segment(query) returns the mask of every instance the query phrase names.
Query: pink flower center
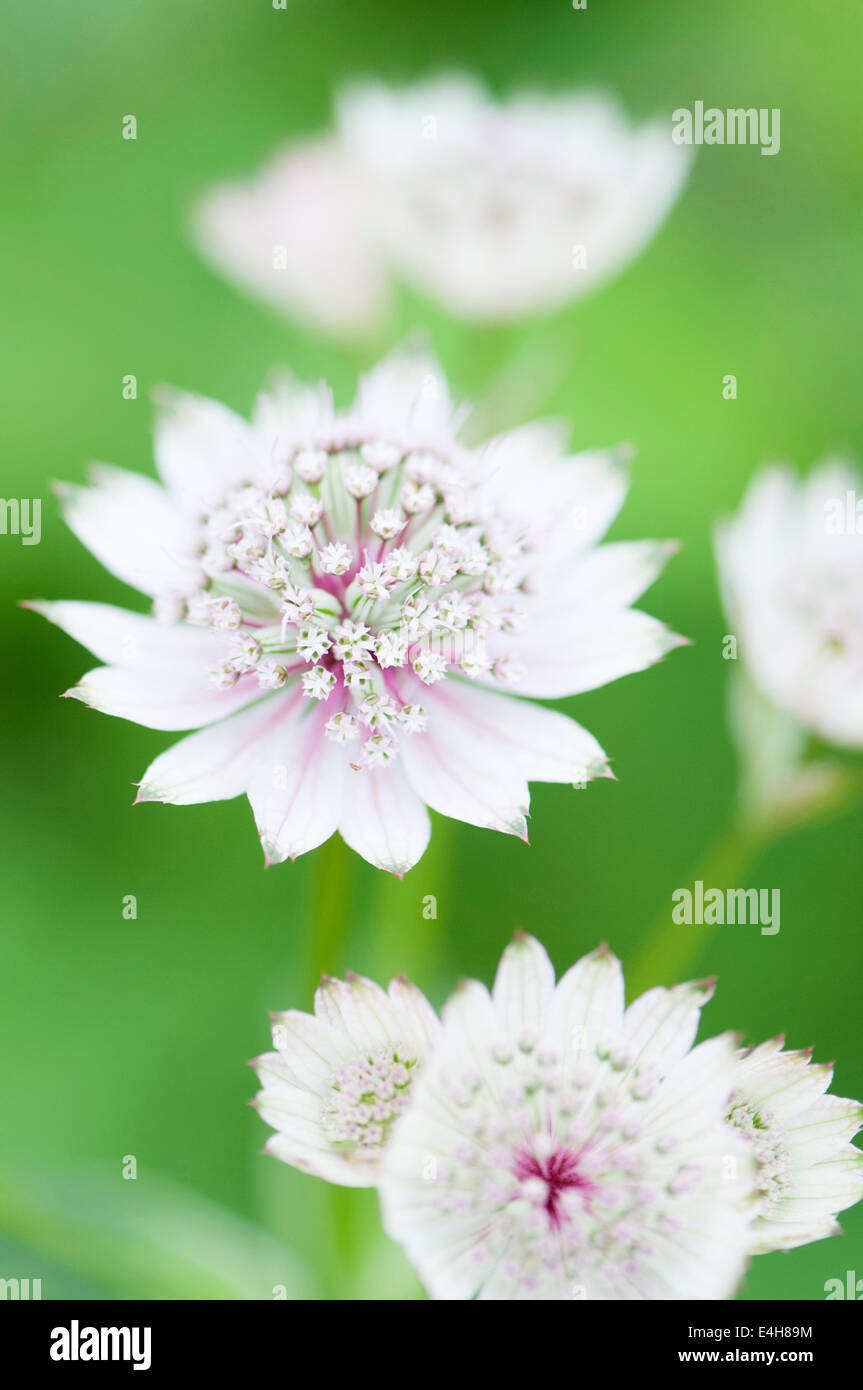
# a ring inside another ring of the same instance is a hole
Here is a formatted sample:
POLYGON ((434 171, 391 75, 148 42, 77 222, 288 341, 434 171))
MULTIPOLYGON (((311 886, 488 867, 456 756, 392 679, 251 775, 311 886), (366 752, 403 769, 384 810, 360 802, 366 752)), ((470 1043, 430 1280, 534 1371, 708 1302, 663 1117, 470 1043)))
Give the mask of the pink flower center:
POLYGON ((542 1156, 522 1150, 516 1154, 513 1172, 520 1182, 526 1183, 541 1196, 541 1203, 553 1228, 560 1229, 567 1217, 564 1200, 565 1193, 580 1189, 587 1199, 595 1190, 595 1185, 579 1171, 579 1155, 569 1148, 556 1148, 549 1154, 542 1156))

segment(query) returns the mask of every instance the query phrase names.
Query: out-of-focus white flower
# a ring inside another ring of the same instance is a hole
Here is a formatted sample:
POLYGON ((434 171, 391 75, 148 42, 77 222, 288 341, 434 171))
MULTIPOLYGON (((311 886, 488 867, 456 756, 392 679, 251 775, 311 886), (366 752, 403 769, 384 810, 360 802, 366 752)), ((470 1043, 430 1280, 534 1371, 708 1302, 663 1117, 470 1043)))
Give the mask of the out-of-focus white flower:
POLYGON ((762 471, 751 484, 737 515, 717 528, 716 553, 725 606, 750 677, 765 699, 805 729, 836 745, 863 748, 863 515, 857 531, 856 499, 863 498, 859 476, 843 463, 827 463, 801 483, 790 468, 779 466, 762 471))
POLYGON ((712 993, 712 981, 648 991, 625 1010, 621 964, 604 947, 580 960, 555 986, 553 969, 539 942, 523 936, 505 950, 492 993, 476 982, 464 984, 445 1009, 442 1034, 388 1145, 378 1179, 385 1227, 403 1246, 432 1297, 440 1299, 714 1299, 731 1297, 744 1270, 750 1246, 748 1202, 754 1176, 747 1146, 725 1118, 735 1073, 735 1042, 728 1034, 693 1047, 701 1006, 712 993))
POLYGON ((303 142, 282 152, 252 181, 220 185, 205 197, 193 214, 193 233, 201 251, 223 275, 288 314, 305 320, 335 337, 352 339, 372 331, 386 316, 390 295, 386 268, 377 242, 375 208, 364 172, 354 167, 337 139, 303 142))
POLYGON ((195 217, 196 238, 205 255, 238 284, 332 332, 351 335, 377 326, 387 310, 387 278, 395 275, 467 320, 505 320, 552 309, 583 294, 622 267, 640 251, 675 201, 689 165, 688 152, 672 143, 666 122, 633 128, 613 101, 599 94, 578 97, 525 94, 500 103, 468 77, 449 77, 394 91, 375 83, 347 88, 337 103, 336 132, 330 139, 288 148, 251 181, 224 185, 204 198, 195 217))
POLYGON ((429 837, 427 806, 449 817, 525 837, 529 779, 575 783, 610 775, 605 754, 592 736, 566 716, 512 696, 560 697, 584 691, 648 666, 681 641, 659 622, 629 606, 661 570, 671 547, 654 541, 595 545, 622 503, 628 481, 613 454, 566 456, 559 431, 541 426, 514 431, 475 451, 462 446, 445 382, 429 359, 396 355, 369 374, 352 409, 337 414, 327 391, 285 382, 260 399, 252 426, 213 401, 172 396, 157 426, 156 456, 162 484, 115 469, 98 468, 91 487, 63 489, 65 516, 72 529, 115 574, 155 598, 155 618, 99 604, 61 602, 33 605, 105 661, 68 693, 94 708, 158 729, 200 729, 156 759, 143 777, 138 799, 188 804, 248 794, 268 863, 305 853, 337 832, 374 865, 402 874, 421 857, 429 837))
POLYGON ((375 1184, 379 1162, 396 1117, 406 1109, 415 1079, 427 1060, 439 1028, 438 1018, 420 990, 402 978, 392 980, 386 992, 369 979, 350 975, 346 983, 325 977, 315 995, 313 1016, 294 1009, 273 1016, 274 1052, 264 1054, 253 1063, 263 1088, 254 1102, 263 1119, 277 1131, 267 1142, 265 1151, 302 1170, 339 1184, 358 1187, 375 1184))
POLYGON ((832 1080, 833 1064, 811 1065, 811 1049, 801 1052, 782 1052, 784 1039, 780 1037, 740 1054, 729 1120, 749 1141, 756 1164, 759 1199, 753 1222, 753 1249, 756 1253, 793 1248, 840 1232, 835 1214, 863 1198, 863 1153, 850 1142, 863 1125, 863 1104, 825 1093, 832 1080))

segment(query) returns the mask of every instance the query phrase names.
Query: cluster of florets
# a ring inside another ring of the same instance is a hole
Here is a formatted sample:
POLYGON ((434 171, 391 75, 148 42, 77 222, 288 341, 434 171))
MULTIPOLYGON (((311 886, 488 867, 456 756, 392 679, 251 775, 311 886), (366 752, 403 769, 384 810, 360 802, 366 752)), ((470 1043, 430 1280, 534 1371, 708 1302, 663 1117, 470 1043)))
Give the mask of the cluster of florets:
POLYGON ((294 686, 305 699, 328 703, 327 736, 341 743, 358 742, 356 767, 385 764, 397 754, 399 734, 423 732, 426 722, 420 691, 452 674, 505 681, 516 673, 506 658, 488 656, 487 634, 516 630, 519 619, 518 592, 527 574, 530 551, 522 526, 491 513, 483 488, 460 463, 429 452, 406 452, 386 442, 367 442, 298 450, 284 461, 267 487, 253 482, 238 488, 203 519, 200 561, 205 583, 185 603, 186 620, 226 631, 226 657, 210 675, 221 688, 252 679, 266 692, 294 686))

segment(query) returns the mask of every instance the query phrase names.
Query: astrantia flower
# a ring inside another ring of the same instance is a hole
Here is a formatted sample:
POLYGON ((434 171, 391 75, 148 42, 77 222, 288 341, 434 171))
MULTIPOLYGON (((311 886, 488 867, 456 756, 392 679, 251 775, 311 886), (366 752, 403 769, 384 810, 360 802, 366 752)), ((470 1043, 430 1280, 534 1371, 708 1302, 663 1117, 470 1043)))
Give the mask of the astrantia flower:
POLYGON ((457 316, 473 320, 509 319, 555 307, 593 287, 638 253, 674 202, 688 167, 688 153, 671 142, 666 126, 659 123, 634 130, 608 98, 525 95, 498 104, 473 79, 457 77, 429 81, 399 92, 372 83, 347 90, 338 103, 336 132, 330 139, 301 144, 282 153, 252 182, 222 186, 204 200, 197 218, 197 236, 204 253, 230 277, 279 306, 347 335, 376 325, 387 310, 387 278, 394 274, 442 303, 457 316))
POLYGON ((738 514, 718 528, 716 550, 725 604, 747 671, 764 698, 803 728, 834 744, 863 749, 863 515, 857 516, 857 500, 863 497, 859 475, 840 462, 823 465, 801 484, 790 469, 778 466, 764 471, 752 482, 738 514))
POLYGON ((379 1182, 384 1220, 389 1234, 402 1243, 431 1296, 441 1299, 712 1299, 730 1297, 743 1272, 750 1243, 746 1199, 751 1188, 751 1162, 745 1141, 725 1120, 735 1069, 734 1039, 723 1035, 692 1048, 701 1006, 713 992, 710 981, 647 992, 625 1010, 621 965, 604 947, 579 961, 555 986, 553 969, 539 942, 522 937, 505 950, 491 996, 480 983, 466 983, 446 1007, 441 1037, 385 1152, 379 1182))
POLYGON ((156 759, 143 778, 138 799, 188 804, 248 794, 268 863, 311 850, 335 832, 370 862, 401 874, 420 858, 430 834, 426 806, 469 823, 525 836, 529 779, 578 783, 608 773, 605 755, 593 737, 567 717, 511 696, 559 697, 586 690, 653 663, 681 640, 630 604, 662 568, 670 547, 653 542, 594 545, 622 503, 627 479, 614 457, 602 454, 566 458, 558 432, 538 427, 513 432, 476 451, 459 444, 451 403, 438 371, 426 360, 394 358, 369 375, 352 410, 336 414, 328 392, 287 383, 261 398, 251 427, 214 401, 174 397, 157 425, 156 456, 162 484, 115 469, 96 469, 91 487, 64 489, 65 516, 74 531, 114 573, 155 598, 156 617, 143 617, 101 604, 59 603, 34 605, 106 662, 67 693, 99 710, 158 729, 201 729, 156 759))
POLYGON ((759 1198, 753 1225, 753 1248, 757 1253, 792 1248, 839 1232, 835 1214, 863 1198, 863 1153, 850 1142, 863 1125, 863 1104, 825 1093, 832 1079, 833 1064, 812 1065, 810 1051, 782 1052, 784 1039, 777 1038, 741 1054, 728 1118, 749 1142, 756 1163, 759 1198))
POLYGON ((314 1016, 294 1010, 274 1015, 273 1040, 276 1051, 262 1055, 253 1063, 263 1087, 254 1103, 263 1117, 277 1132, 268 1140, 265 1151, 298 1168, 335 1183, 353 1186, 374 1184, 379 1162, 396 1117, 406 1109, 417 1074, 422 1071, 439 1029, 437 1017, 421 992, 402 978, 391 981, 387 992, 370 980, 351 975, 347 982, 325 978, 315 995, 314 1016))

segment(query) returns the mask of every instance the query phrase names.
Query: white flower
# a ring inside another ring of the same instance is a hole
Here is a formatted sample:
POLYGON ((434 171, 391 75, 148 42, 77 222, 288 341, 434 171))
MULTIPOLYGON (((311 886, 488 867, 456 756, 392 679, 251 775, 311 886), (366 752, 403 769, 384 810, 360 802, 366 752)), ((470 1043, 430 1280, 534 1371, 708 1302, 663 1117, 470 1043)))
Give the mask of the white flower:
POLYGON ((620 963, 604 947, 582 959, 556 985, 550 960, 537 941, 522 937, 506 948, 491 995, 477 982, 466 983, 445 1008, 442 1034, 386 1149, 379 1180, 383 1218, 389 1234, 402 1243, 431 1296, 438 1299, 714 1299, 731 1297, 746 1265, 750 1236, 747 1207, 753 1168, 745 1144, 725 1119, 735 1072, 734 1038, 727 1034, 693 1047, 701 1006, 712 993, 712 981, 648 991, 625 1010, 620 963))
POLYGON ((499 103, 467 76, 431 80, 399 92, 371 83, 346 90, 338 102, 335 134, 330 139, 288 148, 250 182, 225 185, 206 197, 196 216, 197 239, 205 255, 235 281, 281 307, 346 336, 375 327, 387 312, 389 277, 402 278, 467 320, 509 319, 554 308, 594 287, 635 256, 659 225, 676 198, 689 164, 689 152, 673 144, 666 121, 633 129, 612 100, 602 96, 521 95, 499 103))
POLYGON ((155 452, 162 484, 115 469, 97 469, 91 486, 65 489, 65 516, 74 531, 115 574, 187 618, 172 625, 101 604, 65 602, 34 605, 107 663, 88 673, 69 694, 95 708, 160 730, 200 729, 156 759, 141 781, 139 799, 188 804, 248 794, 268 863, 305 853, 337 832, 369 862, 401 874, 421 857, 429 837, 427 806, 455 819, 525 837, 529 779, 577 784, 609 773, 605 754, 592 736, 566 716, 510 695, 556 698, 584 691, 650 665, 680 641, 660 623, 629 606, 662 568, 670 548, 654 541, 595 545, 625 498, 626 476, 611 454, 566 455, 559 432, 542 426, 515 431, 476 451, 459 443, 446 386, 428 360, 397 357, 382 363, 363 383, 355 407, 337 415, 327 394, 288 383, 261 397, 252 426, 213 401, 173 396, 158 423, 155 452), (388 540, 370 528, 403 487, 406 462, 417 450, 434 456, 436 483, 396 537, 388 540), (275 503, 309 521, 311 553, 298 556, 273 532, 258 545, 261 517, 279 513, 275 503), (405 558, 409 550, 446 560, 446 571, 427 565, 425 580, 405 558), (364 712, 380 706, 372 698, 386 696, 393 715, 384 734, 364 712), (372 491, 353 487, 358 466, 374 476, 372 491), (373 444, 383 472, 356 461, 373 444))
POLYGON ((811 1051, 782 1052, 784 1039, 780 1037, 740 1054, 729 1119, 750 1143, 756 1164, 759 1201, 753 1224, 753 1250, 757 1253, 799 1246, 840 1232, 835 1215, 863 1197, 863 1153, 850 1142, 863 1124, 863 1104, 825 1093, 832 1080, 832 1064, 811 1065, 811 1051))
POLYGON ((265 1151, 302 1170, 339 1184, 357 1186, 372 1185, 395 1118, 404 1110, 439 1030, 437 1017, 420 990, 402 978, 391 980, 387 993, 371 980, 351 975, 346 983, 325 977, 315 995, 314 1016, 293 1009, 273 1016, 273 1040, 276 1051, 262 1055, 253 1063, 263 1088, 254 1102, 264 1120, 276 1130, 265 1151))
POLYGON ((860 476, 842 463, 827 463, 801 484, 789 467, 774 467, 761 472, 750 486, 738 514, 717 528, 716 551, 725 607, 749 675, 764 698, 798 725, 836 745, 863 749, 863 516, 857 532, 854 500, 863 497, 860 476))

